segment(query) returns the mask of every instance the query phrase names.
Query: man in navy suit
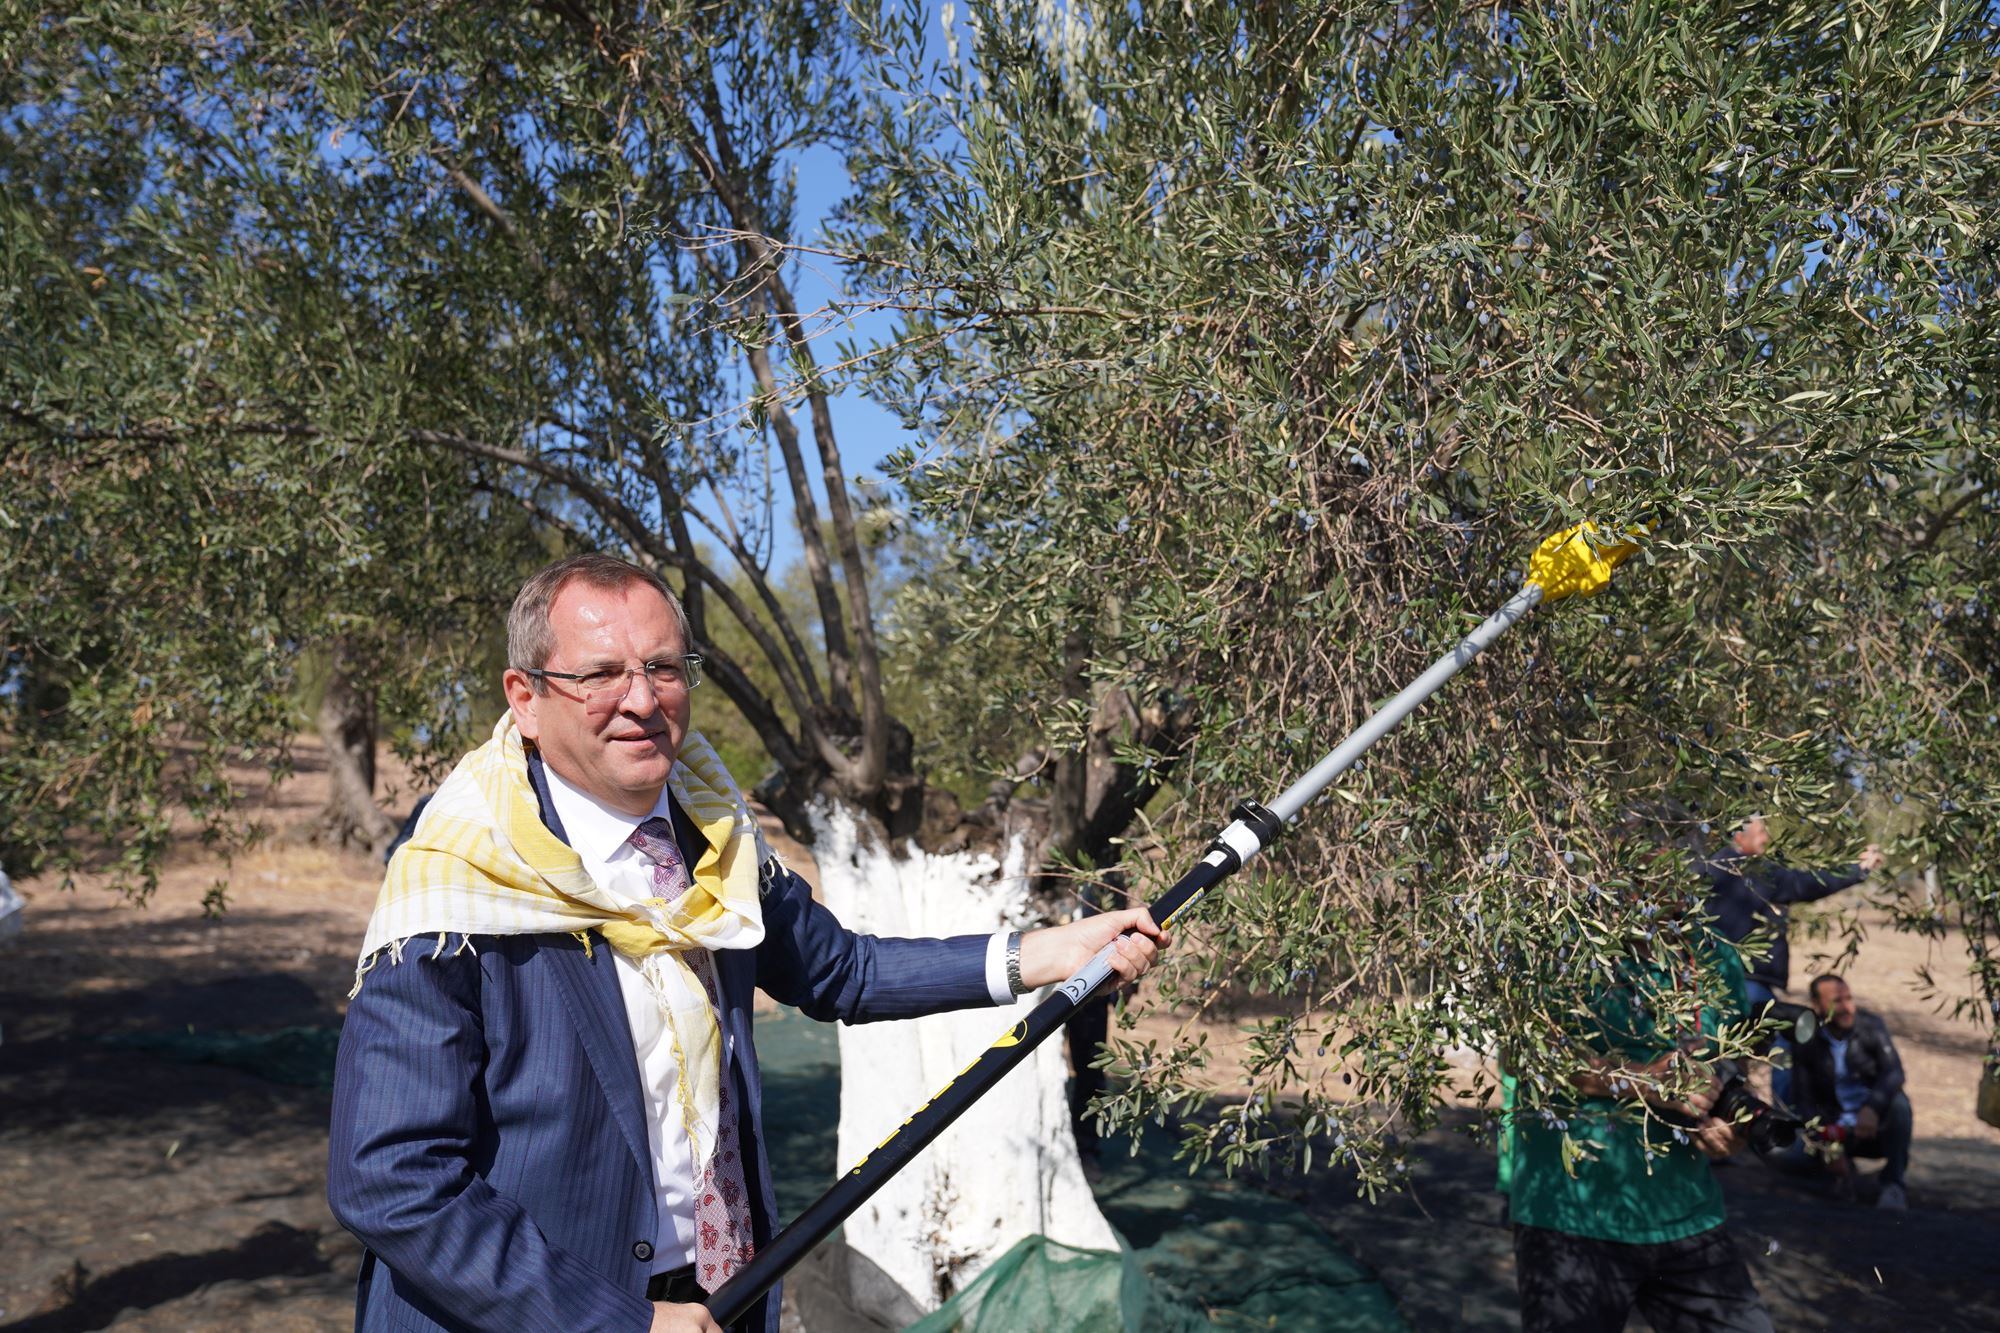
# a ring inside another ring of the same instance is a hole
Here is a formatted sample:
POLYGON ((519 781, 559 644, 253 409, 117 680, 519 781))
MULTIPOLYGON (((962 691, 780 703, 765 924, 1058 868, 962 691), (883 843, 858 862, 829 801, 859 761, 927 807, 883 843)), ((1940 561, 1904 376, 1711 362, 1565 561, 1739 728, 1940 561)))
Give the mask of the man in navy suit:
MULTIPOLYGON (((339 1051, 330 1142, 329 1199, 335 1214, 367 1247, 357 1290, 357 1329, 722 1332, 704 1307, 693 1259, 714 1247, 713 1212, 697 1218, 696 1195, 716 1200, 687 1153, 694 1134, 674 1029, 640 981, 642 964, 583 932, 550 931, 397 942, 379 951, 349 1009, 339 1051)), ((509 618, 510 665, 504 681, 542 824, 569 847, 603 893, 649 895, 656 864, 696 865, 704 834, 669 791, 669 776, 690 730, 688 690, 699 681, 683 612, 655 575, 606 556, 582 556, 555 564, 525 584, 509 618)), ((744 1255, 770 1240, 776 1221, 751 1020, 755 988, 824 1021, 867 1022, 1011 1001, 1013 994, 1064 979, 1113 939, 1119 976, 1136 980, 1167 941, 1143 909, 1110 912, 1049 930, 936 940, 881 939, 847 932, 775 859, 759 875, 760 942, 701 950, 678 1002, 699 1005, 719 1033, 722 1125, 716 1158, 741 1162, 723 1192, 748 1194, 744 1255)), ((738 1327, 776 1333, 776 1289, 738 1327)))

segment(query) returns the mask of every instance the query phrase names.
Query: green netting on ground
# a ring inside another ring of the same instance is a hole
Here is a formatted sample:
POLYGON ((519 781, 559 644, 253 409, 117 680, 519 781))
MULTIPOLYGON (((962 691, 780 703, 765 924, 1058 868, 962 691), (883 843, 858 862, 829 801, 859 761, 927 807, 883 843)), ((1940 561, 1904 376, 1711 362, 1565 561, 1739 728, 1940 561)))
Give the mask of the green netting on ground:
MULTIPOLYGON (((944 1307, 913 1326, 910 1333, 1183 1333, 1208 1328, 1326 1330, 1330 1333, 1386 1333, 1406 1327, 1385 1289, 1298 1206, 1208 1169, 1191 1178, 1163 1134, 1144 1137, 1133 1157, 1124 1141, 1107 1142, 1097 1202, 1129 1248, 1119 1253, 1078 1250, 1032 1236, 1006 1253, 944 1307)), ((758 1019, 757 1044, 764 1073, 767 1119, 778 1141, 772 1145, 783 1216, 794 1216, 834 1179, 834 1126, 827 1109, 838 1104, 838 1059, 834 1029, 788 1011, 758 1019)))
POLYGON ((1195 1328, 1325 1330, 1329 1333, 1385 1333, 1406 1328, 1391 1298, 1370 1270, 1355 1260, 1300 1207, 1208 1167, 1191 1177, 1184 1162, 1173 1161, 1171 1141, 1157 1132, 1142 1138, 1136 1158, 1125 1155, 1130 1144, 1117 1139, 1105 1143, 1105 1171, 1095 1190, 1100 1207, 1131 1250, 1150 1284, 1145 1329, 1179 1330, 1195 1328))
MULTIPOLYGON (((1117 1253, 1075 1249, 1036 1236, 1023 1240, 938 1311, 913 1326, 913 1333, 1183 1333, 1212 1327, 1326 1330, 1330 1333, 1385 1333, 1405 1327, 1385 1289, 1299 1207, 1211 1170, 1190 1177, 1163 1134, 1142 1139, 1137 1156, 1127 1156, 1123 1142, 1108 1142, 1097 1201, 1127 1247, 1117 1253)), ((756 1041, 764 1073, 766 1119, 782 1217, 794 1217, 834 1180, 839 1073, 835 1030, 788 1010, 758 1019, 756 1041)), ((110 1036, 104 1042, 182 1062, 225 1065, 286 1084, 331 1087, 338 1030, 295 1026, 268 1033, 178 1032, 110 1036)))
POLYGON ((1148 1283, 1131 1254, 1070 1248, 1040 1236, 1029 1236, 995 1261, 967 1288, 935 1312, 910 1326, 906 1333, 1015 1333, 1019 1330, 1088 1329, 1134 1333, 1163 1326, 1148 1317, 1148 1283))
POLYGON ((239 1069, 278 1083, 332 1089, 339 1029, 306 1025, 257 1034, 226 1031, 119 1034, 99 1039, 108 1046, 151 1053, 179 1063, 215 1064, 239 1069))
POLYGON ((775 1181, 779 1216, 786 1221, 797 1216, 831 1185, 836 1171, 839 1077, 837 1038, 832 1026, 808 1018, 792 1009, 756 1016, 755 1044, 763 1077, 763 1121, 769 1132, 766 1147, 775 1181))

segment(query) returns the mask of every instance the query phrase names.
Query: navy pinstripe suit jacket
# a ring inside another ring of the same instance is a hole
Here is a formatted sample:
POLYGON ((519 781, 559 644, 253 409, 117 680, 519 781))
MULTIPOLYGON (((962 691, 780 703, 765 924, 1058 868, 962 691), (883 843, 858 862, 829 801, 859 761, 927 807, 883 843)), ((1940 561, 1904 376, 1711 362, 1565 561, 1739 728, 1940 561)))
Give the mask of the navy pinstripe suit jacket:
MULTIPOLYGON (((645 1294, 659 1228, 638 1068, 611 951, 562 935, 474 937, 474 950, 430 956, 417 941, 399 966, 386 960, 371 970, 348 1012, 338 1050, 327 1190, 334 1214, 367 1248, 357 1288, 358 1330, 491 1330, 518 1333, 642 1332, 652 1316, 645 1294)), ((717 953, 725 1069, 738 1092, 756 1242, 767 1242, 777 1224, 751 1025, 754 988, 823 1021, 865 1022, 991 1004, 984 973, 986 936, 920 941, 852 934, 812 898, 803 880, 773 867, 762 885, 765 940, 757 949, 717 953)), ((779 1295, 775 1288, 739 1327, 776 1333, 779 1295)), ((561 837, 537 757, 530 762, 545 822, 561 837)), ((678 809, 675 828, 691 865, 703 843, 678 809)))

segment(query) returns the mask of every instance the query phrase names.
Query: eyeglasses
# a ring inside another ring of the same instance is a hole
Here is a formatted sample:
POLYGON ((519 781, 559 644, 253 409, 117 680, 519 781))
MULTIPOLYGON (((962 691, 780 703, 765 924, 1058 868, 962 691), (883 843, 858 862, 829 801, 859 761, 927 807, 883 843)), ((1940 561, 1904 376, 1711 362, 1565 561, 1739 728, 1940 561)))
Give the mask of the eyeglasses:
POLYGON ((538 680, 568 682, 576 687, 587 707, 613 708, 629 694, 631 675, 643 673, 657 695, 672 695, 691 690, 702 682, 703 658, 697 654, 687 654, 679 657, 654 659, 638 667, 602 667, 578 674, 538 669, 521 668, 523 674, 538 680))

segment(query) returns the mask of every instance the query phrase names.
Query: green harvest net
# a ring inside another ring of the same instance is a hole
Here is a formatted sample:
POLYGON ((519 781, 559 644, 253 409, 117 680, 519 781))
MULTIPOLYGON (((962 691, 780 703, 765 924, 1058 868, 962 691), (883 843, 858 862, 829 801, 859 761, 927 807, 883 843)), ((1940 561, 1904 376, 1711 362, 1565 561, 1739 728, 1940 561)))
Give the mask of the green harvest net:
POLYGON ((1029 1236, 988 1266, 969 1287, 908 1329, 906 1333, 1009 1333, 1014 1330, 1105 1329, 1177 1328, 1180 1323, 1163 1324, 1148 1318, 1149 1284, 1131 1254, 1070 1248, 1041 1236, 1029 1236))
MULTIPOLYGON (((1179 1333, 1200 1328, 1326 1330, 1330 1333, 1386 1333, 1406 1327, 1385 1289, 1298 1206, 1208 1169, 1191 1178, 1163 1134, 1144 1137, 1136 1157, 1126 1157, 1124 1141, 1107 1141, 1097 1201, 1125 1245, 1117 1253, 1070 1248, 1039 1236, 1023 1239, 938 1310, 911 1326, 907 1333, 1096 1333, 1179 1333)), ((772 1154, 782 1216, 794 1217, 835 1179, 835 1127, 824 1108, 838 1102, 838 1057, 834 1030, 788 1010, 758 1018, 756 1041, 764 1076, 766 1123, 774 1128, 772 1154)))
POLYGON ((282 1084, 332 1089, 339 1029, 306 1025, 257 1034, 228 1031, 119 1034, 99 1038, 107 1046, 152 1054, 177 1063, 219 1065, 234 1068, 282 1084))

